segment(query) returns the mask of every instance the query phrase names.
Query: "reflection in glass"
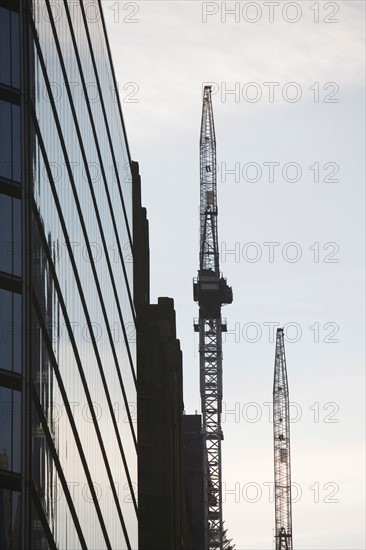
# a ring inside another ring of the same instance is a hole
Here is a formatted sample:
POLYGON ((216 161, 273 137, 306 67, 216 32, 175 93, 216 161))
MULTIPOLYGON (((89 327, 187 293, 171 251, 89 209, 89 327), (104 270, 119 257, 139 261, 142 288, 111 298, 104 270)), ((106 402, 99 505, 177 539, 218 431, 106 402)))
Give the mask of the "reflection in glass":
POLYGON ((0 194, 0 271, 21 277, 21 200, 5 195, 0 194))
MULTIPOLYGON (((44 16, 43 2, 35 2, 34 21, 39 48, 34 49, 33 65, 37 84, 33 105, 37 122, 34 129, 33 156, 34 180, 33 184, 32 271, 32 291, 37 307, 33 314, 32 381, 38 402, 32 418, 32 445, 39 458, 33 463, 32 478, 47 522, 59 548, 80 547, 72 513, 74 507, 88 548, 137 548, 137 513, 130 494, 130 482, 134 486, 137 480, 136 424, 129 420, 136 402, 135 359, 135 343, 123 334, 123 327, 134 327, 132 263, 126 264, 132 219, 131 182, 127 146, 117 104, 111 98, 110 87, 114 83, 102 24, 89 25, 82 17, 82 3, 53 0, 52 13, 58 13, 54 28, 44 16), (72 498, 73 508, 66 499, 59 468, 63 471, 72 498), (96 80, 102 81, 102 97, 93 102, 96 80), (96 494, 94 502, 90 490, 89 473, 96 494), (53 449, 57 452, 59 463, 53 463, 53 449), (60 49, 56 49, 56 40, 60 40, 60 49), (123 522, 126 526, 127 536, 123 532, 123 522), (108 535, 103 534, 103 523, 108 535)), ((33 542, 39 546, 45 534, 35 528, 33 542)), ((92 3, 98 13, 98 2, 92 3)))
POLYGON ((0 57, 1 61, 0 66, 0 83, 17 88, 20 88, 20 64, 19 41, 19 14, 11 11, 4 8, 0 7, 0 57))
MULTIPOLYGON (((19 492, 9 490, 0 487, 0 546, 1 550, 20 550, 20 511, 21 501, 19 492)), ((2 456, 0 452, 0 461, 2 456)))
POLYGON ((17 473, 20 473, 21 461, 21 411, 20 392, 0 386, 0 469, 17 473))
POLYGON ((19 373, 21 372, 21 295, 2 289, 0 289, 0 369, 6 370, 19 373))
POLYGON ((20 106, 12 104, 8 102, 0 100, 0 176, 20 183, 21 170, 20 163, 21 148, 20 131, 20 106))

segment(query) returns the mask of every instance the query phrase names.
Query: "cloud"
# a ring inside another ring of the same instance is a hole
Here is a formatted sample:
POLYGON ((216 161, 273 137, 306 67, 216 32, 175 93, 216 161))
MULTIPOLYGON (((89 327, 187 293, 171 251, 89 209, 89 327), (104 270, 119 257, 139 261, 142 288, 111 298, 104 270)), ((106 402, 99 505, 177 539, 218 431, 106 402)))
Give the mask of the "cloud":
MULTIPOLYGON (((125 111, 134 131, 150 118, 154 121, 156 132, 160 132, 165 120, 171 126, 179 122, 181 127, 188 125, 196 111, 197 95, 203 83, 209 81, 216 82, 225 89, 233 89, 236 83, 240 83, 240 90, 247 82, 279 82, 282 86, 289 82, 298 82, 306 89, 315 82, 337 82, 347 88, 359 87, 363 80, 362 55, 362 7, 359 2, 342 2, 340 11, 337 15, 340 22, 332 24, 314 23, 312 11, 303 7, 303 16, 298 23, 292 25, 279 16, 273 24, 269 23, 264 8, 262 19, 254 25, 242 20, 238 23, 228 16, 226 23, 222 23, 220 15, 208 19, 207 23, 202 23, 201 2, 152 2, 139 3, 138 23, 130 24, 121 22, 113 23, 113 13, 107 1, 104 9, 119 82, 133 81, 139 85, 138 106, 126 104, 125 111)), ((236 106, 234 102, 228 102, 228 110, 233 111, 236 106)))

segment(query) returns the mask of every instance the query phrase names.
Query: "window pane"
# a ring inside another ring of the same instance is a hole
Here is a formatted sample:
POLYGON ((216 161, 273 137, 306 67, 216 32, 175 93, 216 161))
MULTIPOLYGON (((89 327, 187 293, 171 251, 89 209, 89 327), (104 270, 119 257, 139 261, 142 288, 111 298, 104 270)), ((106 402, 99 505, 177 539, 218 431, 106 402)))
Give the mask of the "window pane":
POLYGON ((20 88, 20 59, 19 36, 19 14, 12 12, 11 15, 11 84, 13 87, 20 88))
POLYGON ((12 417, 13 421, 12 432, 13 439, 12 444, 12 471, 15 472, 20 473, 21 469, 21 393, 17 391, 13 391, 12 417))
POLYGON ((20 156, 21 152, 20 133, 20 107, 16 105, 4 101, 0 101, 0 176, 20 182, 20 156))
POLYGON ((8 371, 21 372, 21 295, 0 289, 0 368, 8 371))
POLYGON ((21 372, 21 295, 13 293, 13 340, 12 344, 13 350, 13 371, 19 373, 21 372))
POLYGON ((8 273, 12 273, 12 263, 11 259, 12 255, 12 240, 11 235, 12 231, 11 198, 5 195, 0 195, 0 265, 0 271, 8 273))
POLYGON ((14 550, 20 549, 20 516, 21 510, 20 508, 21 504, 20 493, 18 492, 0 488, 0 548, 7 550, 9 549, 14 550))
POLYGON ((0 7, 0 57, 1 61, 0 66, 0 83, 17 88, 20 88, 20 59, 19 36, 19 14, 0 7))
POLYGON ((21 175, 21 151, 20 128, 20 107, 16 105, 12 105, 12 131, 11 135, 12 143, 12 179, 20 183, 21 175))
POLYGON ((1 61, 0 66, 0 82, 9 86, 11 82, 10 71, 10 55, 11 51, 10 44, 10 11, 0 7, 0 57, 1 61))
POLYGON ((3 470, 11 471, 12 453, 11 445, 12 439, 12 415, 11 411, 12 407, 12 390, 0 386, 0 468, 3 470))
POLYGON ((40 518, 36 506, 32 500, 32 518, 31 547, 35 549, 46 549, 50 547, 46 536, 44 532, 40 518))
POLYGON ((21 243, 21 201, 17 199, 12 199, 13 205, 13 274, 21 277, 21 250, 22 252, 21 243))
POLYGON ((21 200, 4 195, 0 195, 0 271, 6 272, 14 275, 21 276, 21 200))
POLYGON ((5 370, 12 371, 12 299, 11 292, 0 289, 0 328, 1 332, 0 347, 0 368, 5 370))
POLYGON ((0 469, 20 473, 21 459, 21 397, 20 392, 0 386, 0 469))
POLYGON ((11 179, 12 175, 11 164, 11 104, 4 101, 0 101, 0 176, 11 179))

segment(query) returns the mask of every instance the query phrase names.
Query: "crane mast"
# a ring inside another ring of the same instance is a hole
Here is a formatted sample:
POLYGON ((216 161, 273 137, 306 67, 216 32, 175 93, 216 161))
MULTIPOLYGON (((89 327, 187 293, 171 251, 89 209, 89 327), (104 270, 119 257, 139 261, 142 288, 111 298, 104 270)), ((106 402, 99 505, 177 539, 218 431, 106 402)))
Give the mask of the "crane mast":
POLYGON ((218 215, 217 198, 216 142, 211 97, 211 86, 204 86, 200 144, 200 248, 198 277, 193 281, 194 299, 199 305, 199 318, 194 325, 195 331, 199 332, 200 386, 206 466, 205 471, 205 546, 206 550, 223 549, 224 542, 222 510, 222 493, 221 442, 223 438, 221 423, 222 399, 222 332, 227 330, 221 316, 221 305, 232 303, 232 290, 220 273, 218 243, 217 219, 218 215))
POLYGON ((276 550, 293 550, 292 533, 291 477, 290 458, 290 429, 289 406, 289 396, 285 354, 283 329, 277 329, 276 340, 276 347, 273 392, 273 416, 274 438, 274 466, 275 488, 275 546, 276 550))

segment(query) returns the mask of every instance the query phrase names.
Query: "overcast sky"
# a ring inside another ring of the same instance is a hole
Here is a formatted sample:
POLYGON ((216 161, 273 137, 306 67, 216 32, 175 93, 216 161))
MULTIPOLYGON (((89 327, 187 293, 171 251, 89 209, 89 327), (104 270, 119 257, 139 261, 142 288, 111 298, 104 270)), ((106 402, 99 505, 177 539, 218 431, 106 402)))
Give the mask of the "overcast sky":
POLYGON ((238 550, 270 550, 273 546, 274 506, 272 497, 273 469, 272 425, 269 416, 272 397, 275 327, 285 326, 287 363, 292 409, 291 439, 293 491, 293 537, 296 550, 364 550, 364 523, 364 292, 363 287, 364 241, 364 38, 365 5, 363 1, 314 2, 213 2, 185 1, 110 2, 103 1, 132 158, 140 163, 144 201, 150 222, 151 297, 170 296, 175 299, 178 333, 184 356, 184 399, 187 414, 200 411, 198 337, 193 333, 192 320, 199 313, 192 297, 192 280, 198 270, 199 140, 203 83, 214 83, 213 102, 217 143, 221 269, 234 291, 234 303, 223 310, 229 330, 224 347, 223 477, 225 522, 238 550))

